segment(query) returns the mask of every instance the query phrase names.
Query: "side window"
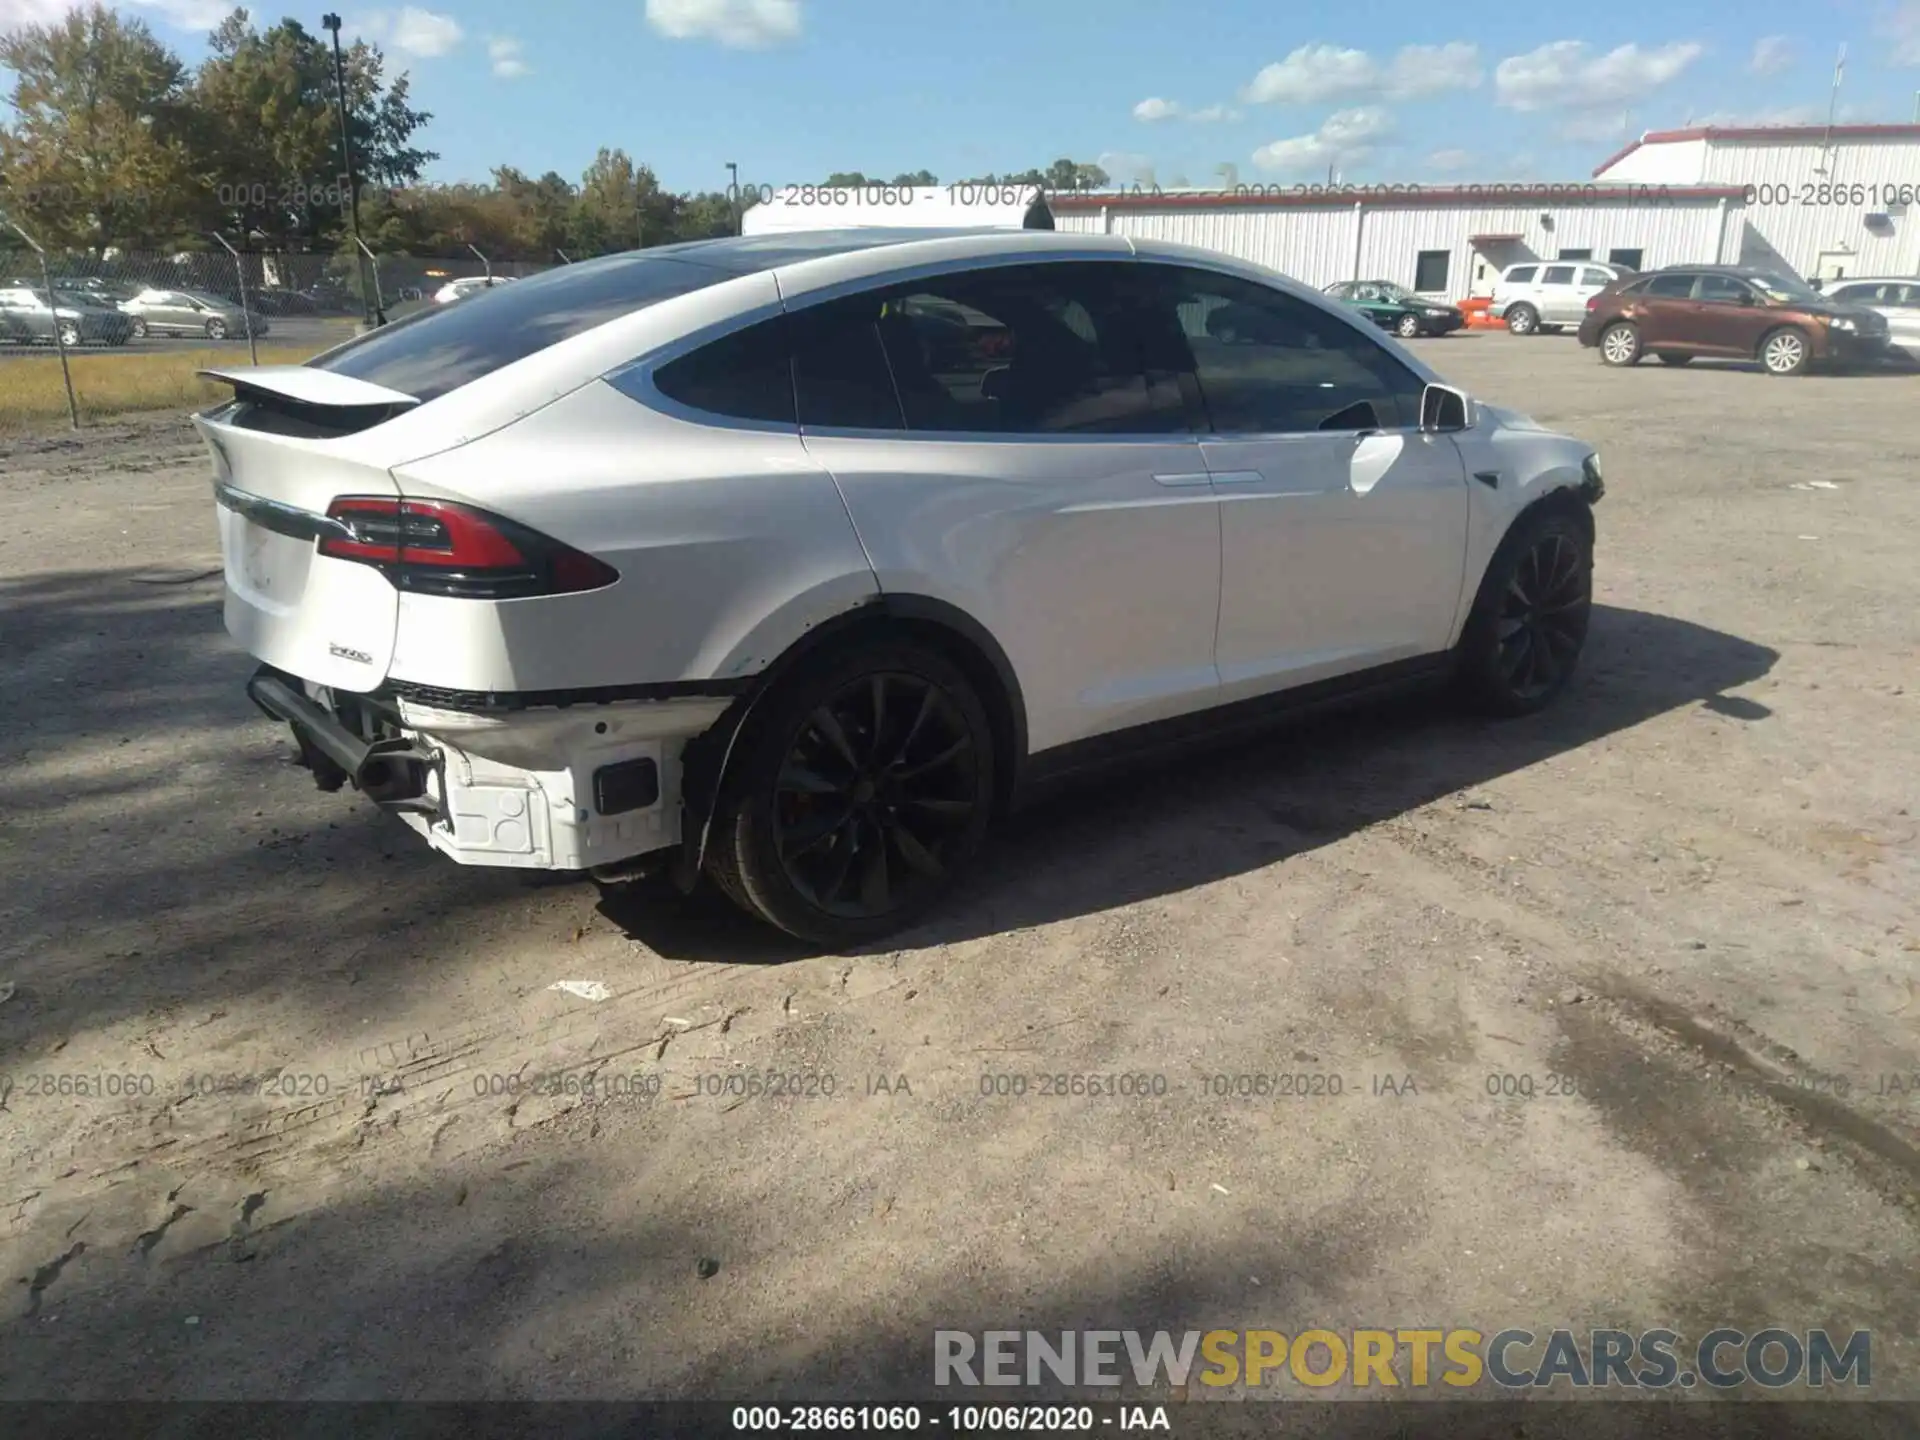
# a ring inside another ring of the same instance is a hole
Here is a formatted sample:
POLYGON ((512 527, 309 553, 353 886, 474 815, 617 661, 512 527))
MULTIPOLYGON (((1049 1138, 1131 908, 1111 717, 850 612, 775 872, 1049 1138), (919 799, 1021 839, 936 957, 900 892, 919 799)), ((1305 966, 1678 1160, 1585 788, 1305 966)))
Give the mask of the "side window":
POLYGON ((1834 292, 1832 298, 1839 301, 1853 303, 1873 303, 1880 287, 1869 285, 1849 285, 1840 288, 1834 292))
POLYGON ((1188 408, 1171 364, 1149 365, 1147 316, 1131 296, 1136 267, 1131 261, 1039 263, 966 271, 886 292, 876 323, 908 429, 999 434, 1189 434, 1188 408))
POLYGON ((1908 284, 1898 288, 1898 292, 1893 298, 1892 303, 1902 308, 1920 309, 1920 284, 1908 284))
POLYGON ((1569 285, 1573 282, 1574 267, 1565 265, 1547 266, 1542 278, 1542 283, 1549 285, 1569 285))
POLYGON ((724 417, 793 425, 797 424, 790 348, 785 317, 778 317, 732 332, 662 366, 653 376, 655 387, 668 398, 693 409, 724 417))
POLYGON ((1603 287, 1613 282, 1614 276, 1606 271, 1592 267, 1583 267, 1580 273, 1580 283, 1582 287, 1603 287))
POLYGON ((903 414, 882 343, 879 322, 884 303, 878 293, 867 293, 800 311, 791 318, 794 382, 800 425, 818 427, 898 430, 904 428, 903 414))
POLYGON ((1421 381, 1364 329, 1281 292, 1238 278, 1198 269, 1148 265, 1162 299, 1177 317, 1212 429, 1224 433, 1287 433, 1417 425, 1421 381))
POLYGON ((1504 277, 1505 282, 1511 284, 1529 284, 1533 282, 1539 267, 1532 265, 1524 265, 1511 268, 1504 277))
POLYGON ((1662 274, 1652 278, 1646 289, 1646 293, 1652 296, 1670 298, 1687 298, 1691 296, 1695 277, 1690 274, 1662 274))
POLYGON ((1751 298, 1751 290, 1744 282, 1733 276, 1709 273, 1700 276, 1693 297, 1703 301, 1737 304, 1743 303, 1751 298))

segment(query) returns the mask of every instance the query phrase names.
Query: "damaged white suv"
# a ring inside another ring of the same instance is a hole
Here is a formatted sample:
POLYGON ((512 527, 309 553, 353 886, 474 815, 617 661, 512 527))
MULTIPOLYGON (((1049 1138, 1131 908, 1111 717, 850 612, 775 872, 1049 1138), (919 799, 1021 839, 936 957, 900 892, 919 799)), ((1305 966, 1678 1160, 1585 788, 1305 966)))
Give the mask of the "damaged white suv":
POLYGON ((1093 234, 859 231, 698 241, 563 267, 361 336, 303 366, 217 370, 235 398, 195 420, 213 455, 231 634, 262 663, 247 690, 283 722, 324 789, 350 784, 460 863, 579 870, 613 881, 666 861, 686 885, 707 874, 749 911, 821 945, 857 945, 908 922, 938 898, 981 843, 991 819, 1047 782, 1140 749, 1390 684, 1450 679, 1500 713, 1538 709, 1566 686, 1587 633, 1598 461, 1590 447, 1463 396, 1347 309, 1269 271, 1197 250, 1093 234))

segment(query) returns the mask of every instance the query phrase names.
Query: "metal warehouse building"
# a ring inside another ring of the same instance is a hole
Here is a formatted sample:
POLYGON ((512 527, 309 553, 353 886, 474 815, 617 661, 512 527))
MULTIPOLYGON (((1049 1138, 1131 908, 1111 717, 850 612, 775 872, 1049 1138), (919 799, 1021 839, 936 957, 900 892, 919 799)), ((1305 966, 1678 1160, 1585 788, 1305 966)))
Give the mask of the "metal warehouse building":
POLYGON ((1730 185, 1740 187, 1747 200, 1739 259, 1744 263, 1784 265, 1809 278, 1833 279, 1849 275, 1920 276, 1920 124, 1749 128, 1699 128, 1647 133, 1599 166, 1594 173, 1598 181, 1678 186, 1730 185))
POLYGON ((1649 184, 1479 185, 1439 188, 1369 186, 1336 192, 1277 186, 1243 186, 1221 192, 1055 194, 1049 200, 1058 230, 1118 234, 1194 245, 1255 261, 1316 287, 1353 279, 1389 279, 1425 294, 1456 299, 1488 294, 1503 267, 1526 260, 1607 259, 1643 270, 1678 263, 1735 263, 1741 256, 1745 186, 1654 182, 1649 184))

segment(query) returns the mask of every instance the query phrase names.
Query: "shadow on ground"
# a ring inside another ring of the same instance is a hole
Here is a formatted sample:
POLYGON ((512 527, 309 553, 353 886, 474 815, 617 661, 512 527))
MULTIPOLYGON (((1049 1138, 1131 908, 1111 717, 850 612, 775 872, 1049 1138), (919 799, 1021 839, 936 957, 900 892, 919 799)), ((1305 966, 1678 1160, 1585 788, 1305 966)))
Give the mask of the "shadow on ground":
MULTIPOLYGON (((1766 675, 1778 657, 1771 649, 1682 620, 1597 605, 1582 670, 1569 690, 1549 711, 1518 721, 1491 723, 1460 716, 1438 698, 1405 701, 1320 720, 1177 763, 1142 768, 1066 794, 1008 821, 960 896, 928 924, 890 942, 891 948, 948 943, 1095 913, 1259 869, 1442 799, 1621 733, 1665 713, 1696 704, 1745 722, 1764 723, 1769 709, 1750 698, 1727 694, 1766 675)), ((662 955, 692 960, 783 960, 807 953, 718 903, 679 903, 656 887, 607 893, 603 911, 662 955)))

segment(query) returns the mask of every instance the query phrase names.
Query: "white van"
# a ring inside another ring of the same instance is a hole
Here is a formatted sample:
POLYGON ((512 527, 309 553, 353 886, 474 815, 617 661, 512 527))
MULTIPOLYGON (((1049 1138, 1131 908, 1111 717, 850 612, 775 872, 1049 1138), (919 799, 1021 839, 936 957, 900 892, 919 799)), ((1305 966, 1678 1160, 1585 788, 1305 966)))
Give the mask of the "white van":
POLYGON ((1494 286, 1489 313, 1494 320, 1504 320, 1513 335, 1552 333, 1562 327, 1577 327, 1584 318, 1587 300, 1630 272, 1626 267, 1595 261, 1535 261, 1508 266, 1494 286))

